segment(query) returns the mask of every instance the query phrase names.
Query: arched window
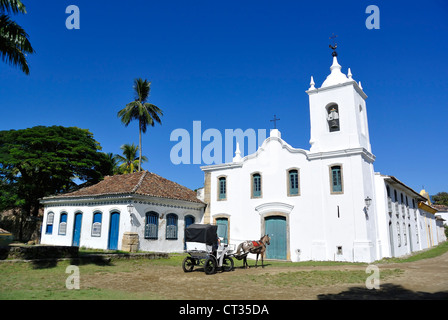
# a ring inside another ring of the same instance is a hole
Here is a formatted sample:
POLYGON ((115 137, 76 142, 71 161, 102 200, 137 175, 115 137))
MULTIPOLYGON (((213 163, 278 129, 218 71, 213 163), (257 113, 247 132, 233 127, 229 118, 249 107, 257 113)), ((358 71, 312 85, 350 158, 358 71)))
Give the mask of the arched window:
POLYGON ((61 235, 66 235, 67 225, 67 213, 61 213, 60 217, 59 228, 58 234, 61 235))
POLYGON ((54 218, 54 214, 55 213, 51 212, 47 214, 46 231, 45 233, 48 234, 52 234, 53 228, 54 218))
POLYGON ((159 214, 155 212, 148 212, 147 214, 146 212, 145 227, 145 239, 158 239, 158 226, 159 214))
POLYGON ((331 189, 331 193, 336 194, 343 193, 343 189, 342 170, 342 166, 340 165, 334 165, 330 167, 330 173, 331 189))
POLYGON ((340 131, 339 112, 338 106, 337 104, 333 104, 326 107, 327 115, 327 120, 330 133, 331 132, 333 132, 340 131))
POLYGON ((299 195, 299 171, 296 169, 292 169, 288 171, 288 196, 295 196, 299 195))
POLYGON ((178 216, 175 214, 171 213, 166 216, 166 239, 169 240, 176 240, 178 237, 178 216))
POLYGON ((101 235, 102 217, 102 213, 100 212, 95 212, 93 216, 92 230, 92 234, 90 234, 94 237, 100 237, 101 235))
POLYGON ((227 184, 226 177, 220 177, 218 180, 218 200, 226 200, 227 196, 227 184))
POLYGON ((261 198, 262 195, 261 176, 259 173, 255 173, 253 174, 252 175, 252 198, 261 198))

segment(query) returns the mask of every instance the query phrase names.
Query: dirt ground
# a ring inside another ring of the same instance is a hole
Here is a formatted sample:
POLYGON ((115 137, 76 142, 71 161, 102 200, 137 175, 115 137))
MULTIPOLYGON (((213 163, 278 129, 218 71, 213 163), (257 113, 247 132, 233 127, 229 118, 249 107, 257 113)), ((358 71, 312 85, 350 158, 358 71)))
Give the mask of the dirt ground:
POLYGON ((219 272, 213 275, 206 276, 201 268, 189 273, 184 273, 181 266, 176 267, 166 266, 152 266, 145 268, 139 268, 135 272, 109 273, 99 273, 81 280, 84 288, 92 287, 97 288, 128 291, 146 298, 156 299, 223 300, 274 300, 279 299, 288 300, 343 299, 441 299, 448 300, 448 252, 438 257, 412 262, 402 263, 378 264, 379 271, 399 269, 403 272, 384 281, 380 279, 380 290, 367 289, 365 283, 307 286, 289 286, 267 285, 260 281, 252 281, 257 278, 275 274, 301 271, 324 270, 356 270, 365 271, 367 267, 356 265, 341 266, 297 267, 270 267, 268 262, 265 268, 253 268, 247 269, 237 268, 231 272, 219 272))

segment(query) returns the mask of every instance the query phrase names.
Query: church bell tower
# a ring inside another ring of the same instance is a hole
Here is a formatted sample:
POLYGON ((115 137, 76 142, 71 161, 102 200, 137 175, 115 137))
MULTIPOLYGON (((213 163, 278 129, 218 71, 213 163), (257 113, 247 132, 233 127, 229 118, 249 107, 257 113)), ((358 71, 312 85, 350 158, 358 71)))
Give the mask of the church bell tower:
POLYGON ((342 67, 338 62, 336 50, 336 45, 330 46, 333 50, 332 56, 333 62, 330 68, 331 73, 327 77, 320 88, 316 88, 313 77, 311 77, 310 87, 308 91, 310 107, 311 133, 310 141, 312 153, 362 148, 371 153, 367 116, 366 101, 367 96, 364 92, 360 82, 358 84, 353 78, 349 67, 347 75, 341 72, 342 67))

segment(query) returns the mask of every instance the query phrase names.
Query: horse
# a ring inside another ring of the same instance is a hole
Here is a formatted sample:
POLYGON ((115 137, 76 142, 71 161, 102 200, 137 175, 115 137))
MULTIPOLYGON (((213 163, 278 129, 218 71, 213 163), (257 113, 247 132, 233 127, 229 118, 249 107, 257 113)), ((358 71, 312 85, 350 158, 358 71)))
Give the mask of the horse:
POLYGON ((257 267, 259 255, 261 255, 262 267, 264 269, 264 259, 263 257, 266 250, 266 245, 270 245, 271 238, 267 235, 262 236, 259 241, 253 241, 249 240, 242 243, 238 245, 235 256, 239 260, 244 259, 243 263, 243 267, 249 268, 247 261, 247 253, 257 254, 256 262, 255 267, 257 267))

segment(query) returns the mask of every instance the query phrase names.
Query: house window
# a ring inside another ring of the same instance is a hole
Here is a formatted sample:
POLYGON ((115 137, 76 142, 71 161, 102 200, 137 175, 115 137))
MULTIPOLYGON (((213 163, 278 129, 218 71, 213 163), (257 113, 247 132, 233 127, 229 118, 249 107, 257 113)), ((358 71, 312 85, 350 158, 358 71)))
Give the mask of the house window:
POLYGON ((65 213, 61 213, 60 217, 59 230, 59 235, 66 235, 67 225, 67 214, 65 213))
POLYGON ((299 195, 299 173, 297 169, 293 169, 288 171, 288 196, 295 196, 299 195))
POLYGON ((218 200, 226 200, 226 177, 220 177, 218 180, 218 200))
POLYGON ((397 229, 397 234, 398 242, 398 246, 401 247, 401 237, 400 230, 400 226, 399 222, 396 223, 397 229))
POLYGON ((331 189, 331 193, 343 193, 342 171, 342 166, 340 165, 335 165, 330 167, 330 171, 331 189))
POLYGON ((100 212, 96 212, 93 217, 92 232, 92 236, 95 237, 100 237, 101 235, 102 216, 102 213, 100 212))
POLYGON ((145 226, 145 239, 158 239, 158 223, 159 217, 158 213, 154 212, 148 212, 150 213, 146 213, 145 226))
POLYGON ((333 132, 340 131, 339 114, 338 104, 334 104, 332 105, 331 105, 326 108, 327 112, 327 120, 330 133, 331 132, 333 132))
POLYGON ((166 239, 169 240, 176 240, 178 237, 178 231, 177 233, 178 227, 178 217, 176 214, 170 213, 172 214, 168 214, 166 218, 167 219, 166 228, 166 239))
POLYGON ((252 175, 252 198, 260 198, 261 196, 261 175, 258 173, 256 173, 252 175))
POLYGON ((46 230, 46 234, 52 234, 53 228, 54 218, 54 214, 55 213, 52 212, 48 213, 47 217, 46 230))
POLYGON ((389 186, 386 186, 387 194, 388 207, 388 211, 391 215, 392 211, 392 201, 391 197, 390 188, 389 186))
POLYGON ((407 231, 406 231, 407 229, 405 223, 406 222, 403 222, 403 226, 404 240, 404 245, 407 246, 407 231))

